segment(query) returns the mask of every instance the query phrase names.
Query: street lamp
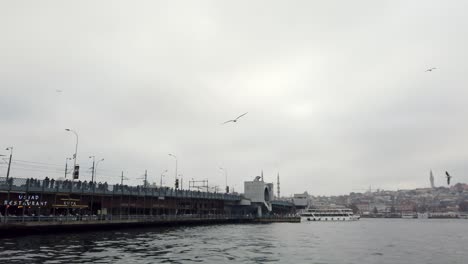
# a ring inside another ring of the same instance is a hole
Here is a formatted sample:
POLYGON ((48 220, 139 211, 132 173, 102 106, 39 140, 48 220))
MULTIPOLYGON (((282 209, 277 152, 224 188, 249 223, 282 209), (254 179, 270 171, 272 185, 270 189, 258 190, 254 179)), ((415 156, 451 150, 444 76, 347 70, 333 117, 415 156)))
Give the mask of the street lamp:
POLYGON ((97 168, 99 163, 105 160, 104 159, 104 158, 101 159, 96 162, 96 163, 94 171, 94 179, 98 178, 97 177, 97 168))
POLYGON ((174 185, 177 179, 177 174, 178 160, 176 156, 172 154, 167 154, 170 156, 174 157, 175 159, 175 174, 174 185))
MULTIPOLYGON (((76 131, 69 129, 65 129, 66 131, 74 133, 76 137, 76 142, 75 153, 73 159, 74 157, 74 166, 73 170, 75 170, 76 166, 77 157, 78 141, 78 135, 76 131)), ((71 178, 74 179, 74 177, 71 178)))
POLYGON ((180 188, 182 191, 183 187, 183 174, 179 174, 178 176, 180 179, 180 188))
POLYGON ((169 170, 165 170, 161 173, 160 182, 160 186, 162 189, 162 179, 164 175, 164 173, 165 173, 169 170))
POLYGON ((91 182, 94 182, 94 178, 95 164, 95 156, 89 156, 90 160, 92 157, 93 161, 92 168, 91 167, 92 171, 92 177, 91 182))
POLYGON ((65 173, 64 177, 65 175, 65 179, 66 179, 68 172, 68 160, 71 160, 71 158, 66 158, 65 173))
POLYGON ((10 154, 8 167, 7 172, 6 179, 8 183, 8 181, 10 172, 11 164, 12 159, 13 147, 10 147, 6 148, 6 150, 10 150, 10 154))
POLYGON ((227 176, 227 170, 224 168, 220 167, 219 169, 223 171, 225 175, 225 181, 226 189, 226 193, 228 193, 228 189, 227 176))

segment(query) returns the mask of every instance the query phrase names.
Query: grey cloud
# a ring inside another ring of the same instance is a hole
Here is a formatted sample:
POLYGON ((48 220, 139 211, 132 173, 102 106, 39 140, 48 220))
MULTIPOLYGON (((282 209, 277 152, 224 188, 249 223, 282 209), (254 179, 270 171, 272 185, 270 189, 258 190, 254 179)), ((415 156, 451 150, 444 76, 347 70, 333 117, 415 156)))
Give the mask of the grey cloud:
MULTIPOLYGON (((283 193, 301 192, 305 189, 314 194, 341 193, 371 185, 389 188, 406 188, 426 185, 429 168, 439 171, 450 168, 459 181, 467 181, 464 160, 468 147, 464 138, 468 129, 464 121, 467 112, 465 70, 468 20, 465 16, 466 3, 460 0, 447 3, 432 1, 355 1, 347 3, 340 1, 297 1, 293 3, 278 1, 157 1, 130 2, 126 1, 78 2, 46 1, 25 4, 18 1, 4 5, 0 13, 0 61, 1 145, 15 145, 18 159, 60 164, 73 152, 74 138, 63 130, 69 126, 80 133, 79 160, 84 169, 90 166, 89 155, 105 157, 101 170, 101 179, 115 182, 123 169, 134 184, 147 168, 153 181, 159 182, 159 173, 167 168, 173 176, 174 161, 166 154, 175 152, 180 160, 180 171, 188 178, 209 178, 213 184, 224 185, 218 166, 228 167, 231 183, 242 187, 241 182, 260 173, 264 168, 266 179, 274 181, 277 171, 281 173, 283 193), (248 115, 237 124, 219 125, 224 121, 248 110, 248 115), (432 73, 424 73, 425 68, 439 67, 432 73)), ((33 173, 17 169, 18 176, 27 176, 33 173)))

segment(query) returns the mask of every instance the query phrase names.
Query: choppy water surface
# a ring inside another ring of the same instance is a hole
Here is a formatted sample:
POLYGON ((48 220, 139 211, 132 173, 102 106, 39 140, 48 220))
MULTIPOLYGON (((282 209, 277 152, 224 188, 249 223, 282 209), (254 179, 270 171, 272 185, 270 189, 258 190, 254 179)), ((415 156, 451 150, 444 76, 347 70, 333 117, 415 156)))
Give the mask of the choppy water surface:
POLYGON ((434 220, 390 219, 364 219, 357 222, 319 222, 297 224, 291 223, 201 226, 193 227, 136 229, 113 231, 12 238, 0 240, 0 258, 8 263, 192 263, 200 262, 207 263, 429 263, 468 263, 468 220, 434 220))

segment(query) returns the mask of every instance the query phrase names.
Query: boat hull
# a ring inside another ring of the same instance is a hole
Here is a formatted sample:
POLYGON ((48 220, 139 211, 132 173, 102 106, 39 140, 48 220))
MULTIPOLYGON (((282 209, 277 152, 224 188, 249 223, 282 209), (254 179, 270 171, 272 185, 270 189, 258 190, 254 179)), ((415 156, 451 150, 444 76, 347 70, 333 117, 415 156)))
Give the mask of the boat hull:
POLYGON ((312 216, 301 216, 301 222, 315 222, 338 221, 355 221, 359 220, 360 217, 354 216, 336 216, 332 217, 312 216))

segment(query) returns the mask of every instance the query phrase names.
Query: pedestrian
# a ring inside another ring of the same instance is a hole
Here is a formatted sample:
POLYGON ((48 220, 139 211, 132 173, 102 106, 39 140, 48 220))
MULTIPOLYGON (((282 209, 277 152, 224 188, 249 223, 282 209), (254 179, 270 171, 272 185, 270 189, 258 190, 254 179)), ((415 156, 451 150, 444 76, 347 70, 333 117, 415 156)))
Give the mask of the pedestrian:
POLYGON ((50 180, 50 179, 46 176, 43 183, 44 183, 44 187, 47 188, 48 188, 50 180))

